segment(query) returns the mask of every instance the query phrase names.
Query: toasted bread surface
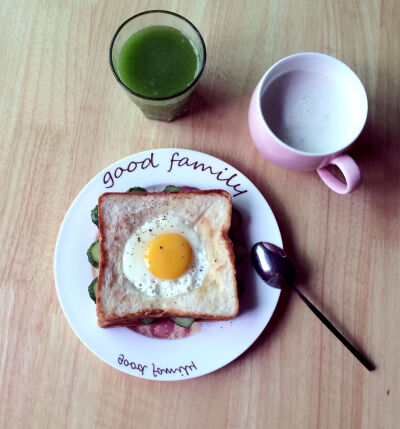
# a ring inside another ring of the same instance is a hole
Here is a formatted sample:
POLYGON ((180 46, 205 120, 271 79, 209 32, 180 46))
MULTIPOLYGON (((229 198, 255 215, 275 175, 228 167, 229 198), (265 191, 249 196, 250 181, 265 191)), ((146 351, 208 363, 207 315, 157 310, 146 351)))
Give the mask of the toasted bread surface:
POLYGON ((101 327, 130 325, 136 322, 138 318, 176 316, 221 320, 231 319, 237 315, 239 305, 238 300, 233 248, 228 234, 231 220, 232 198, 230 194, 222 190, 207 190, 205 191, 186 191, 166 193, 107 193, 100 196, 98 205, 99 217, 100 257, 97 297, 97 310, 98 322, 101 327), (204 243, 208 262, 208 271, 200 287, 189 292, 168 298, 147 296, 136 289, 134 285, 124 275, 122 265, 122 257, 126 242, 138 227, 149 219, 171 211, 195 226, 204 243))

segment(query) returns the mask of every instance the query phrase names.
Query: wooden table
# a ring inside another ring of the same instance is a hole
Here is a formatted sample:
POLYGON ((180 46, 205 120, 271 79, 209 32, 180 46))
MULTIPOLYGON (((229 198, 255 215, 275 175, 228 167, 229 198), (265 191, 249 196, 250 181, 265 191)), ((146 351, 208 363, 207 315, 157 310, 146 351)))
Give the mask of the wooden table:
POLYGON ((0 427, 133 428, 397 428, 400 423, 400 334, 400 221, 400 76, 400 9, 396 0, 340 1, 156 1, 96 1, 4 0, 0 9, 1 75, 0 131, 1 218, 0 303, 0 427), (196 379, 172 383, 145 381, 119 372, 98 360, 78 339, 69 326, 58 301, 53 276, 53 254, 60 224, 72 200, 92 177, 117 159, 145 149, 174 146, 202 151, 221 158, 246 174, 266 197, 279 222, 285 246, 300 268, 299 288, 372 358, 378 368, 369 374, 295 296, 284 294, 269 326, 247 353, 219 371, 196 379), (247 127, 247 112, 251 92, 266 69, 281 57, 301 51, 320 51, 337 57, 354 69, 365 85, 369 99, 369 117, 364 133, 351 151, 365 175, 362 187, 349 196, 337 195, 324 186, 315 173, 288 172, 265 161, 253 146, 247 127), (173 10, 192 20, 204 36, 208 52, 207 65, 191 114, 171 123, 148 121, 122 92, 108 65, 108 48, 112 35, 122 21, 141 10, 156 8, 173 10))

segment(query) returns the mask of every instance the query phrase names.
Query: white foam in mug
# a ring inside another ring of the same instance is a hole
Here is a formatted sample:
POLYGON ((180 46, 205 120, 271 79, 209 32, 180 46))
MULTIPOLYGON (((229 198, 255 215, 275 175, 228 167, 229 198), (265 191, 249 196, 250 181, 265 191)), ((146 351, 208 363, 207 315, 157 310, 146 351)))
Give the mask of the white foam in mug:
POLYGON ((339 142, 346 140, 349 131, 348 126, 337 125, 342 124, 348 125, 347 119, 351 116, 351 111, 347 96, 339 84, 329 77, 317 71, 302 70, 285 73, 279 76, 265 89, 261 99, 263 114, 272 131, 279 138, 287 144, 296 149, 307 152, 326 152, 335 150, 339 142))

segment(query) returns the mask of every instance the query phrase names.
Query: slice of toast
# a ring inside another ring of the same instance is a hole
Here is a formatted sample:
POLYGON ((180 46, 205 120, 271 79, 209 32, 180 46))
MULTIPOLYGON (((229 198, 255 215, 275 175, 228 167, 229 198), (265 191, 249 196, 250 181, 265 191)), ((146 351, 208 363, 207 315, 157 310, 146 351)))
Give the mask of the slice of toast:
POLYGON ((226 320, 236 317, 239 308, 233 248, 228 234, 231 222, 232 198, 230 194, 222 190, 207 190, 205 191, 193 191, 146 193, 107 193, 100 196, 98 204, 100 245, 100 257, 97 296, 97 313, 99 326, 104 327, 136 324, 139 318, 175 316, 220 320, 226 320), (170 211, 195 227, 204 244, 208 267, 203 281, 199 288, 171 297, 148 296, 136 289, 134 284, 127 279, 123 272, 122 256, 127 242, 137 228, 144 224, 147 220, 164 214, 170 211))

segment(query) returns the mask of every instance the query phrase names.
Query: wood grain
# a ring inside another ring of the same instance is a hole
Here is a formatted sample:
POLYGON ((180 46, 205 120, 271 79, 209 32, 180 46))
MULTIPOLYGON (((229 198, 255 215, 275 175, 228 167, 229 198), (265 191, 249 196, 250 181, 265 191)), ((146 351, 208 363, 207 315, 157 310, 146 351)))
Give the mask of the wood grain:
POLYGON ((287 0, 255 1, 96 1, 4 0, 0 9, 1 76, 0 81, 0 176, 3 181, 0 202, 0 327, 0 427, 64 428, 164 427, 263 428, 398 428, 400 418, 400 372, 398 367, 400 348, 400 290, 399 286, 400 232, 400 76, 400 9, 396 0, 339 1, 287 0), (287 250, 300 267, 299 287, 375 361, 378 370, 369 374, 294 296, 283 296, 269 326, 253 347, 233 363, 215 373, 192 380, 173 383, 158 383, 127 376, 99 361, 81 343, 70 328, 59 305, 53 280, 53 254, 59 226, 74 197, 97 172, 120 158, 145 149, 174 146, 195 149, 220 157, 246 174, 266 196, 278 220, 287 250), (265 70, 278 59, 298 51, 320 51, 338 57, 355 70, 365 84, 370 104, 367 126, 351 152, 364 172, 364 185, 351 196, 340 196, 326 189, 314 173, 291 173, 267 163, 254 148, 247 129, 247 108, 252 91, 265 70), (141 10, 159 8, 175 11, 187 17, 201 30, 207 45, 207 65, 191 114, 169 124, 146 120, 122 92, 108 68, 108 47, 114 31, 124 19, 141 10))

